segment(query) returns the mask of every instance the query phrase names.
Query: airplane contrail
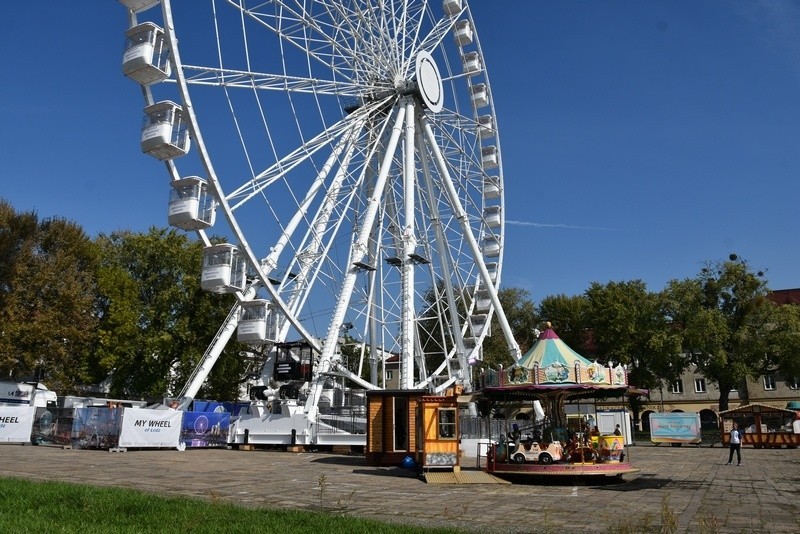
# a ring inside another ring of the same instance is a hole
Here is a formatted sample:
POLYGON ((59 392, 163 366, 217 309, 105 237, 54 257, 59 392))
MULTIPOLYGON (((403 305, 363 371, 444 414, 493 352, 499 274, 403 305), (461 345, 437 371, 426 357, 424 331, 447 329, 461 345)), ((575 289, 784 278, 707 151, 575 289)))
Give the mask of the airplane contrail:
POLYGON ((581 226, 561 224, 557 224, 539 223, 526 221, 506 220, 506 224, 524 226, 530 226, 540 228, 555 228, 597 230, 616 230, 618 229, 603 227, 581 226))

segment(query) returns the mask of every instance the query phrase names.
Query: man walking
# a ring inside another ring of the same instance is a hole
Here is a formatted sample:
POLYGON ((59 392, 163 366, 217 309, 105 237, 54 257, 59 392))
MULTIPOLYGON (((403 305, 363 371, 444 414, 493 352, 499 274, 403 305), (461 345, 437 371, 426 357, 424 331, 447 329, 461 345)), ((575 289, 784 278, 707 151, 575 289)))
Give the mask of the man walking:
POLYGON ((732 461, 733 457, 735 451, 737 458, 737 465, 741 465, 741 433, 739 432, 737 423, 733 421, 733 427, 730 433, 730 448, 729 459, 726 465, 730 465, 732 461))

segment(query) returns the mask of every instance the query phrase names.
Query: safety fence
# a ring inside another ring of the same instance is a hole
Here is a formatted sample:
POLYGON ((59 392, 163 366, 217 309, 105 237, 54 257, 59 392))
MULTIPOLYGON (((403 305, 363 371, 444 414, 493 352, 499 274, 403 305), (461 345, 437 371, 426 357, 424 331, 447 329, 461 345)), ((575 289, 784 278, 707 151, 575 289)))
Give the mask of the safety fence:
POLYGON ((84 449, 146 448, 223 447, 227 445, 231 414, 223 411, 180 411, 162 408, 158 409, 111 407, 56 407, 0 406, 0 442, 15 443, 29 442, 40 445, 54 445, 84 449))

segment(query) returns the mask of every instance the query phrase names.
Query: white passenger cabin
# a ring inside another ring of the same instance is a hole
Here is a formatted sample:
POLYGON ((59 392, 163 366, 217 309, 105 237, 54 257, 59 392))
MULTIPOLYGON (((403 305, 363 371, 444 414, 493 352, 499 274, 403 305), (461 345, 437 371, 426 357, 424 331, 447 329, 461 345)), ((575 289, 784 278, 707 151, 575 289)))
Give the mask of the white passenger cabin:
POLYGON ((469 365, 475 365, 482 360, 481 345, 477 341, 476 337, 464 337, 464 343, 467 360, 469 365))
POLYGON ((486 263, 486 268, 488 272, 489 278, 492 284, 495 285, 497 284, 498 272, 498 264, 495 262, 486 263))
POLYGON ((498 167, 499 163, 497 147, 493 145, 491 146, 484 147, 481 149, 482 161, 482 166, 484 170, 493 169, 498 167))
POLYGON ((167 160, 185 155, 190 147, 190 140, 187 121, 185 120, 182 108, 176 103, 169 101, 162 101, 149 106, 144 109, 145 115, 141 138, 141 147, 143 152, 161 160, 167 160))
POLYGON ((205 247, 203 251, 203 260, 201 280, 201 289, 217 293, 226 293, 244 290, 246 280, 244 259, 239 255, 237 246, 230 244, 224 243, 205 247))
POLYGON ((499 256, 501 249, 500 240, 498 236, 488 236, 484 238, 482 246, 483 250, 483 254, 487 257, 494 258, 499 256))
POLYGON ((476 314, 469 317, 469 323, 470 329, 472 336, 476 337, 480 336, 487 324, 487 314, 476 314))
POLYGON ((487 289, 479 289, 475 294, 475 310, 479 313, 486 313, 490 310, 491 306, 491 300, 487 289))
POLYGON ((457 45, 462 46, 472 43, 473 39, 473 31, 469 20, 460 20, 455 24, 454 31, 454 37, 457 45))
POLYGON ((190 176, 179 180, 172 181, 169 200, 168 221, 170 225, 187 231, 203 229, 214 226, 216 211, 216 202, 210 191, 207 183, 198 176, 190 176))
POLYGON ((466 74, 476 74, 482 70, 482 66, 480 58, 479 53, 474 51, 466 53, 462 56, 462 60, 463 72, 466 74))
POLYGON ((499 185, 496 179, 492 177, 484 177, 483 190, 483 194, 486 199, 495 199, 500 197, 501 190, 499 185))
POLYGON ((134 12, 138 12, 146 10, 151 8, 160 3, 160 0, 118 0, 129 9, 134 12))
POLYGON ((443 10, 448 16, 452 17, 457 15, 461 12, 462 8, 462 4, 461 0, 443 0, 443 10))
POLYGON ((478 118, 478 127, 479 135, 481 139, 486 139, 491 137, 495 135, 494 122, 492 115, 483 115, 478 118))
POLYGON ((488 206, 484 208, 484 220, 486 224, 489 228, 500 228, 502 221, 502 214, 500 206, 488 206))
POLYGON ((170 54, 166 42, 163 29, 152 22, 145 22, 129 29, 126 33, 125 50, 123 56, 122 68, 125 75, 144 86, 162 81, 170 76, 171 72, 170 54))
POLYGON ((472 101, 476 109, 484 107, 488 105, 489 101, 488 90, 486 84, 480 83, 472 86, 470 90, 471 94, 472 101))
POLYGON ((241 303, 241 313, 239 322, 237 328, 237 340, 244 343, 254 343, 258 344, 270 341, 274 341, 276 337, 276 330, 275 313, 272 309, 269 301, 261 299, 241 303))

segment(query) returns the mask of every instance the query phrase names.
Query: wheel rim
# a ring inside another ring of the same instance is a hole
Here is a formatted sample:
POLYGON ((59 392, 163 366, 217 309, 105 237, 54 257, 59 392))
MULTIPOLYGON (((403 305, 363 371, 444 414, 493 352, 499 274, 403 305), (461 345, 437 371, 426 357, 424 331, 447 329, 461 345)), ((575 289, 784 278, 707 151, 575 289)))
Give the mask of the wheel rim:
MULTIPOLYGON (((400 358, 400 387, 445 388, 456 380, 469 384, 469 364, 475 361, 494 309, 481 298, 488 285, 499 283, 503 244, 503 178, 494 108, 490 96, 478 109, 472 96, 481 83, 489 96, 489 81, 468 5, 452 17, 442 11, 441 2, 257 2, 263 11, 247 9, 244 2, 217 1, 208 13, 199 13, 195 2, 162 1, 162 19, 172 51, 177 83, 196 149, 193 156, 166 163, 173 179, 201 173, 212 185, 228 225, 227 233, 241 248, 261 286, 260 295, 281 307, 277 341, 306 340, 322 352, 314 372, 320 385, 325 372, 369 379, 366 369, 370 352, 378 361, 394 354, 400 358), (356 341, 356 355, 344 362, 335 347, 344 332, 356 341), (457 44, 452 34, 465 21, 472 29, 472 42, 457 44), (474 53, 479 58, 477 70, 464 74, 461 57, 474 53), (485 194, 485 183, 498 186, 485 194), (485 266, 496 263, 496 275, 485 266)), ((160 84, 145 91, 149 103, 159 100, 159 92, 174 98, 173 84, 160 84)), ((385 385, 373 371, 370 381, 385 385)))

